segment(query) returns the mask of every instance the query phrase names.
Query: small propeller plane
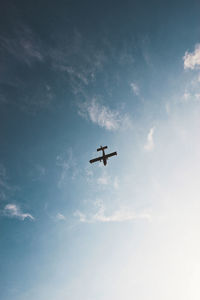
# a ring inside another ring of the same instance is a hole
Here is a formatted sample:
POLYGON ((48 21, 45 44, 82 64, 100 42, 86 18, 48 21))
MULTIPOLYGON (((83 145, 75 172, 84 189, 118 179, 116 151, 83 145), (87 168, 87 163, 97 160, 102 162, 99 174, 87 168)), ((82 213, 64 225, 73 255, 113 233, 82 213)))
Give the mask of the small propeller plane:
POLYGON ((101 147, 96 150, 98 151, 102 151, 102 156, 96 158, 89 161, 91 163, 93 163, 99 161, 101 162, 102 160, 105 167, 107 165, 107 161, 109 157, 116 155, 117 155, 117 152, 113 152, 109 154, 105 154, 104 150, 108 148, 107 146, 102 147, 101 145, 101 147))

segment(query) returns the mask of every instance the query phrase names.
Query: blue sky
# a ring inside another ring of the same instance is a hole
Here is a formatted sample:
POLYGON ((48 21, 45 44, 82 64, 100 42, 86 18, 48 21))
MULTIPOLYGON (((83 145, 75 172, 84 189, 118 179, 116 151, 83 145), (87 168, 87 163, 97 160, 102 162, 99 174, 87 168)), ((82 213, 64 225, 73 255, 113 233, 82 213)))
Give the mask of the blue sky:
POLYGON ((199 233, 200 193, 199 189, 200 167, 199 119, 200 107, 200 26, 198 1, 102 1, 4 1, 0 14, 0 115, 1 122, 0 137, 0 295, 3 300, 63 300, 67 299, 78 300, 164 299, 200 300, 200 246, 199 233), (96 149, 101 145, 108 145, 108 151, 117 151, 119 155, 109 160, 106 167, 98 163, 90 165, 89 160, 97 155, 96 149))

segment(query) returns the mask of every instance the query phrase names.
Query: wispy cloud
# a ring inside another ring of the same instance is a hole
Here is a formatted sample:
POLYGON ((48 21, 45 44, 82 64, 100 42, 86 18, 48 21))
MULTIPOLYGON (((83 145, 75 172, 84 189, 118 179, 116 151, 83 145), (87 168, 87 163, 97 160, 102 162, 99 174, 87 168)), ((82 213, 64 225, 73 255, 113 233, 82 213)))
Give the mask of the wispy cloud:
POLYGON ((46 172, 45 168, 42 166, 38 164, 35 166, 35 167, 38 173, 39 178, 40 177, 45 176, 46 172))
POLYGON ((5 216, 13 218, 17 218, 21 220, 23 220, 27 218, 31 219, 32 220, 36 219, 30 214, 28 213, 23 213, 19 207, 20 206, 18 206, 14 204, 7 204, 4 208, 3 213, 5 216))
POLYGON ((112 187, 116 190, 119 189, 119 178, 117 176, 113 177, 110 176, 104 171, 101 176, 100 175, 97 179, 97 184, 104 186, 110 185, 109 186, 111 189, 112 187))
POLYGON ((8 178, 6 169, 4 165, 2 164, 0 164, 0 201, 2 200, 6 200, 7 197, 8 199, 8 195, 12 194, 18 188, 15 186, 11 186, 9 182, 9 178, 8 178))
POLYGON ((44 59, 43 50, 40 49, 40 43, 38 39, 31 30, 26 26, 22 25, 17 29, 15 31, 12 37, 0 36, 0 44, 2 48, 17 59, 24 63, 29 65, 30 66, 34 61, 38 61, 42 62, 44 59))
POLYGON ((200 76, 199 72, 195 72, 192 74, 190 74, 190 78, 186 81, 185 86, 183 84, 184 89, 182 93, 182 95, 178 95, 176 98, 178 98, 179 96, 180 102, 184 103, 188 103, 189 104, 192 102, 198 101, 200 92, 200 86, 199 84, 200 80, 200 76))
POLYGON ((144 147, 145 150, 148 151, 152 151, 154 148, 154 141, 153 137, 155 129, 156 128, 152 127, 149 132, 147 136, 147 141, 144 147))
POLYGON ((119 178, 117 176, 114 178, 113 185, 114 189, 118 189, 119 187, 119 178))
POLYGON ((66 220, 66 218, 63 214, 59 213, 56 214, 56 218, 59 222, 60 221, 66 220))
POLYGON ((104 173, 99 177, 97 179, 97 183, 101 185, 108 185, 109 183, 110 178, 109 177, 106 173, 104 173))
POLYGON ((54 70, 62 72, 63 74, 67 74, 69 79, 69 83, 75 95, 76 94, 81 93, 83 88, 95 80, 96 74, 101 70, 106 59, 103 51, 98 48, 96 48, 94 44, 89 42, 81 33, 74 29, 73 34, 61 36, 61 38, 56 38, 56 44, 59 47, 53 48, 48 49, 48 55, 51 61, 51 65, 54 70))
POLYGON ((8 189, 9 187, 7 181, 6 169, 5 168, 1 163, 0 165, 0 184, 1 188, 5 188, 8 189))
POLYGON ((63 185, 66 181, 69 175, 69 171, 70 173, 70 178, 73 179, 77 176, 78 172, 78 167, 71 148, 69 148, 66 152, 56 157, 56 165, 61 168, 61 172, 60 177, 58 183, 58 187, 62 187, 63 185))
POLYGON ((93 101, 89 101, 82 103, 79 107, 79 112, 78 110, 79 115, 80 115, 86 119, 88 119, 94 123, 107 130, 112 131, 119 129, 120 127, 127 126, 127 127, 131 126, 131 122, 128 116, 120 114, 120 112, 116 110, 112 110, 108 107, 99 103, 98 103, 96 99, 91 100, 93 101))
POLYGON ((185 91, 183 95, 183 99, 186 103, 191 97, 191 94, 187 91, 185 91))
POLYGON ((30 170, 30 174, 31 176, 33 181, 37 181, 42 179, 46 174, 46 170, 42 165, 38 164, 37 163, 31 171, 30 170))
POLYGON ((198 69, 200 66, 200 44, 196 44, 194 52, 189 53, 188 50, 185 54, 183 58, 184 64, 184 69, 198 69))
POLYGON ((135 83, 133 81, 130 85, 131 88, 133 92, 136 96, 139 96, 140 92, 139 86, 135 83))
POLYGON ((92 169, 91 168, 87 166, 86 168, 85 166, 85 178, 88 183, 92 182, 94 178, 94 174, 92 169))
POLYGON ((76 211, 75 211, 73 215, 75 216, 73 217, 78 217, 79 221, 84 223, 87 222, 87 223, 92 222, 88 220, 86 214, 82 213, 82 212, 78 210, 76 211))
POLYGON ((101 201, 97 201, 99 202, 95 204, 99 207, 96 213, 90 214, 88 215, 83 213, 78 210, 74 213, 74 216, 79 218, 79 221, 85 223, 91 223, 100 222, 104 223, 113 222, 122 222, 131 221, 139 219, 145 219, 149 221, 151 220, 151 214, 147 213, 137 213, 133 211, 128 208, 123 207, 119 209, 114 211, 110 214, 106 215, 105 212, 106 208, 105 207, 101 201))

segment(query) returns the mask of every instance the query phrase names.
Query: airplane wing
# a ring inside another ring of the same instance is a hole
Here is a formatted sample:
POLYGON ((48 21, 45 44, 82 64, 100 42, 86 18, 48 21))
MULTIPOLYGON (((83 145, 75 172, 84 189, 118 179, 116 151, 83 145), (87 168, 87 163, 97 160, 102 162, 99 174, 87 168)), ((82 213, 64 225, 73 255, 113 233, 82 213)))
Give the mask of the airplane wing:
POLYGON ((115 152, 105 155, 106 158, 108 158, 112 156, 117 155, 117 152, 115 152))
POLYGON ((93 163, 99 161, 103 159, 103 156, 96 158, 89 161, 91 163, 93 163))

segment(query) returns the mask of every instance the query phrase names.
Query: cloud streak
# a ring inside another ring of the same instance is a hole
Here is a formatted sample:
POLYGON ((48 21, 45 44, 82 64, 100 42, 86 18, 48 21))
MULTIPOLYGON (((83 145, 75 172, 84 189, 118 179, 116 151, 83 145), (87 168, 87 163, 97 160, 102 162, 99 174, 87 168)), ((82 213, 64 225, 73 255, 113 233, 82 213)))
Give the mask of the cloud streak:
POLYGON ((144 147, 145 150, 148 151, 152 151, 154 148, 154 141, 153 137, 155 128, 153 127, 152 127, 149 132, 147 136, 147 141, 144 147))
POLYGON ((106 208, 105 207, 101 201, 97 203, 98 209, 96 213, 87 215, 82 212, 78 210, 74 213, 74 216, 79 218, 79 221, 83 223, 94 223, 99 222, 103 223, 116 222, 124 222, 142 219, 149 221, 151 221, 151 215, 148 213, 142 212, 144 213, 137 213, 127 208, 123 207, 119 209, 112 212, 111 214, 107 215, 105 213, 106 208))
POLYGON ((8 204, 4 207, 3 214, 6 216, 12 218, 16 218, 22 220, 26 220, 24 219, 28 218, 32 220, 36 219, 30 214, 28 213, 23 213, 19 207, 20 206, 18 206, 14 204, 8 204))
POLYGON ((71 175, 70 179, 75 179, 75 178, 78 174, 79 173, 76 161, 75 159, 71 148, 69 148, 67 152, 57 156, 56 159, 56 165, 61 168, 61 174, 59 175, 58 186, 60 188, 65 184, 70 173, 71 175))

